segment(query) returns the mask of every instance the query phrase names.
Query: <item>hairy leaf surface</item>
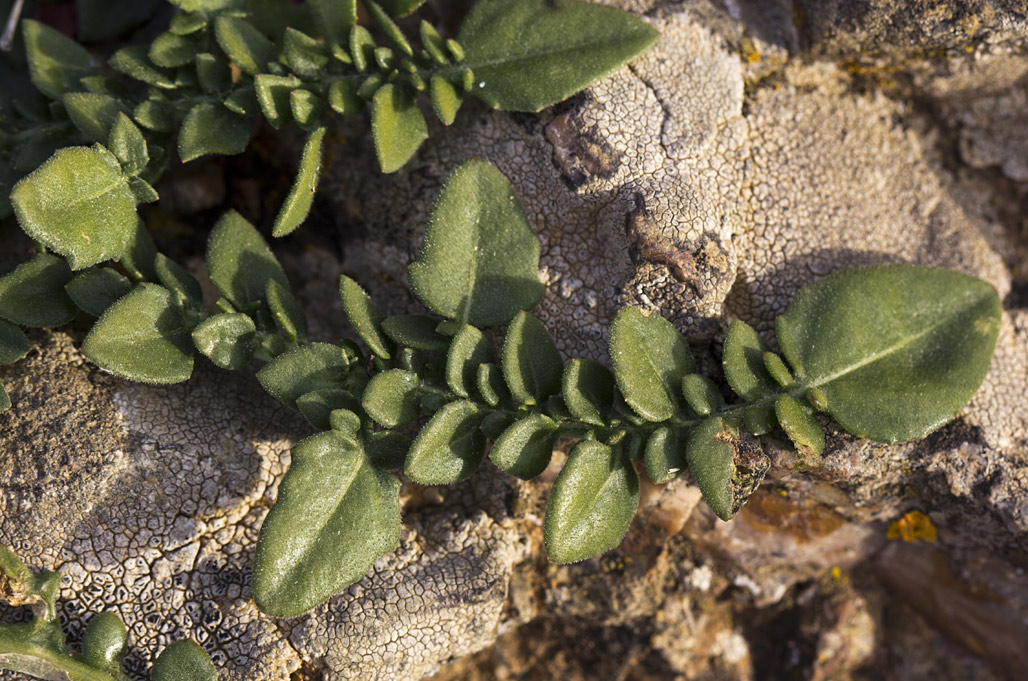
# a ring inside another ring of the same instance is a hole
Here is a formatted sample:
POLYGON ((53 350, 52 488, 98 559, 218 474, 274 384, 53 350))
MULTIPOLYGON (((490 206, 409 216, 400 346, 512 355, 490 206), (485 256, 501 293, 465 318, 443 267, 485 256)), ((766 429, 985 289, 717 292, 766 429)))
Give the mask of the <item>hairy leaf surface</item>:
POLYGON ((77 311, 75 304, 65 291, 65 287, 71 280, 73 275, 63 260, 42 252, 32 260, 20 265, 13 271, 0 278, 0 317, 18 325, 34 327, 49 327, 58 326, 73 320, 77 311))
POLYGON ((209 238, 206 258, 210 279, 222 294, 237 307, 244 308, 264 299, 267 281, 272 278, 288 289, 286 275, 264 239, 252 224, 235 211, 231 211, 220 219, 213 229, 209 238))
POLYGON ((412 445, 406 461, 405 471, 412 480, 422 484, 450 484, 467 478, 476 470, 484 455, 485 439, 479 427, 485 414, 473 403, 465 400, 449 402, 439 410, 417 436, 412 445))
POLYGON ((645 315, 639 308, 629 307, 620 310, 611 327, 609 347, 613 370, 619 387, 626 401, 640 416, 655 422, 667 420, 674 415, 677 404, 681 378, 695 370, 685 338, 671 325, 658 314, 645 315))
POLYGON ((502 350, 502 365, 503 375, 513 397, 520 402, 543 403, 546 398, 560 391, 563 368, 563 362, 553 340, 541 322, 523 310, 515 317, 508 330, 502 350))

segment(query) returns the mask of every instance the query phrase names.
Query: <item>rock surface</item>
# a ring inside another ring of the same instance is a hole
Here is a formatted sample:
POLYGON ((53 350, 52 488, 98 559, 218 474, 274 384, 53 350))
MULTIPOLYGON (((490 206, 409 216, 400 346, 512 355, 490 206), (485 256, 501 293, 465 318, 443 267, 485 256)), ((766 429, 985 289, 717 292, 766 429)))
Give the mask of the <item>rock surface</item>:
POLYGON ((169 641, 189 635, 213 652, 225 679, 416 679, 439 668, 436 679, 1016 679, 1026 665, 1024 575, 1028 552, 1028 213, 1025 6, 1018 2, 670 2, 626 0, 614 3, 643 13, 662 33, 655 50, 581 95, 538 116, 497 114, 467 105, 451 128, 438 130, 408 168, 385 178, 369 166, 369 140, 349 139, 357 155, 340 157, 323 189, 331 192, 344 230, 344 263, 316 250, 295 258, 291 272, 311 309, 325 310, 313 328, 328 339, 342 333, 333 275, 346 270, 395 313, 413 307, 401 282, 429 208, 448 170, 471 155, 488 159, 510 179, 543 241, 542 273, 549 290, 538 311, 566 356, 604 358, 609 321, 625 303, 658 309, 691 338, 716 371, 718 342, 731 319, 742 318, 766 333, 798 288, 842 267, 898 260, 960 269, 988 280, 1001 293, 1006 307, 995 358, 981 391, 959 418, 920 443, 888 446, 861 441, 831 428, 821 466, 803 466, 784 444, 764 438, 773 465, 761 489, 731 523, 714 520, 687 479, 644 491, 640 512, 621 548, 571 567, 549 564, 543 557, 540 520, 558 462, 532 484, 513 483, 488 465, 469 482, 449 489, 404 488, 404 533, 399 551, 380 559, 368 576, 308 615, 285 621, 259 616, 249 597, 249 569, 257 531, 304 425, 264 397, 253 379, 204 370, 185 385, 168 388, 124 384, 86 365, 66 334, 40 334, 31 357, 0 373, 16 407, 0 420, 0 538, 34 566, 61 570, 63 617, 73 633, 98 609, 116 609, 133 632, 133 674, 169 641))

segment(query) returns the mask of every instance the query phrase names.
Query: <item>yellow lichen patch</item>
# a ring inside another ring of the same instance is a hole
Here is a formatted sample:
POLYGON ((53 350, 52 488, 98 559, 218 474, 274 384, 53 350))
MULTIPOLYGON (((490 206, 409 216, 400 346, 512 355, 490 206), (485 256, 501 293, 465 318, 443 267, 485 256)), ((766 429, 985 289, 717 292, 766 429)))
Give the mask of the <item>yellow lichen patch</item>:
POLYGON ((911 511, 890 524, 887 533, 887 538, 891 540, 901 539, 906 542, 920 541, 935 542, 937 538, 937 532, 930 518, 925 514, 919 511, 911 511))

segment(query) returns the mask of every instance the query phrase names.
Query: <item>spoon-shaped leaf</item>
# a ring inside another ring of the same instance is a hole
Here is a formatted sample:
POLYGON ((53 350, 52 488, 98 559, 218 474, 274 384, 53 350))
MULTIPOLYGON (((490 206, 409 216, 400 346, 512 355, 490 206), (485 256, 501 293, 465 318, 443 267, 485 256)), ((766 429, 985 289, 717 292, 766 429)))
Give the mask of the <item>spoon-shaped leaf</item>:
POLYGON ((20 265, 13 271, 0 278, 0 318, 18 325, 48 327, 57 326, 71 321, 76 316, 76 306, 65 290, 65 286, 72 280, 72 274, 63 260, 47 253, 41 253, 32 260, 20 265))
POLYGON ((598 362, 586 359, 573 359, 567 364, 562 379, 562 392, 564 401, 570 413, 579 420, 594 425, 603 426, 614 402, 614 378, 609 369, 598 362))
POLYGON ((536 111, 566 99, 595 81, 611 73, 645 51, 656 41, 658 34, 653 28, 633 15, 613 8, 572 0, 480 0, 469 12, 460 30, 458 40, 464 49, 467 65, 474 71, 476 84, 474 94, 495 108, 507 110, 536 111))
POLYGON ((152 670, 151 681, 217 681, 217 672, 210 658, 204 650, 194 642, 187 640, 180 640, 171 644, 159 654, 152 670))
POLYGON ((734 391, 746 401, 753 401, 766 394, 778 391, 778 385, 768 373, 762 356, 771 349, 750 325, 738 320, 731 324, 725 338, 723 349, 723 367, 726 380, 734 391))
POLYGON ((544 522, 544 539, 547 552, 552 561, 563 563, 571 563, 596 556, 618 545, 626 533, 637 509, 639 498, 638 478, 627 456, 618 448, 613 448, 594 440, 585 440, 575 447, 554 483, 544 522))
POLYGON ((390 341, 384 336, 381 326, 384 316, 368 295, 354 280, 342 274, 340 278, 339 289, 344 311, 350 324, 373 353, 384 359, 390 359, 391 355, 389 347, 390 341))
POLYGON ((414 420, 418 413, 416 400, 418 383, 418 377, 415 373, 399 369, 391 369, 375 375, 368 384, 362 396, 362 405, 369 416, 382 426, 392 428, 403 426, 414 420))
POLYGON ((408 269, 413 290, 425 306, 446 317, 479 326, 507 323, 520 311, 534 308, 545 290, 538 280, 539 244, 521 205, 507 181, 499 171, 487 162, 475 159, 463 164, 448 177, 430 218, 420 257, 408 269))
POLYGON ((350 366, 346 353, 340 346, 324 343, 313 343, 298 347, 278 356, 262 368, 257 374, 257 379, 269 394, 293 407, 298 397, 310 392, 332 388, 342 388, 350 366))
POLYGON ((381 170, 385 173, 391 173, 401 168, 414 154, 428 135, 427 124, 414 99, 401 86, 390 83, 379 88, 373 97, 371 119, 373 139, 381 170))
POLYGON ((378 557, 398 545, 400 524, 399 481, 395 476, 375 469, 367 462, 359 444, 354 438, 338 431, 328 431, 303 440, 293 449, 291 465, 280 486, 276 502, 264 522, 258 539, 253 579, 253 594, 259 608, 267 614, 282 617, 300 615, 362 577, 378 557))
POLYGON ((534 414, 509 426, 496 441, 490 453, 490 458, 501 470, 525 480, 530 480, 543 472, 551 460, 554 442, 556 438, 558 425, 546 415, 534 414))
POLYGON ((988 283, 962 273, 903 264, 890 264, 839 272, 801 290, 776 325, 779 342, 801 385, 820 388, 826 398, 828 411, 848 432, 885 443, 918 439, 955 417, 976 392, 987 371, 999 329, 1001 307, 997 292, 988 283))
POLYGON ((563 362, 553 340, 541 322, 527 312, 519 312, 510 326, 502 350, 502 367, 504 377, 512 395, 519 402, 541 404, 546 398, 560 391, 563 368, 563 362))
POLYGON ((720 417, 711 416, 699 424, 690 434, 686 452, 686 459, 707 504, 718 517, 724 520, 731 519, 734 496, 731 483, 736 471, 734 460, 734 451, 724 435, 724 423, 720 417))
POLYGON ((411 479, 422 484, 447 484, 457 482, 470 476, 478 466, 484 455, 485 439, 479 428, 485 414, 473 403, 463 400, 448 403, 436 413, 415 439, 408 454, 405 471, 411 479))
POLYGON ((470 325, 465 325, 455 335, 447 353, 445 372, 447 384, 460 397, 469 397, 476 384, 478 367, 497 360, 492 346, 479 329, 470 325))
POLYGON ((242 309, 265 298, 267 280, 274 279, 284 287, 289 288, 286 275, 264 239, 252 224, 235 211, 230 211, 217 222, 209 237, 206 260, 211 281, 228 300, 242 309))

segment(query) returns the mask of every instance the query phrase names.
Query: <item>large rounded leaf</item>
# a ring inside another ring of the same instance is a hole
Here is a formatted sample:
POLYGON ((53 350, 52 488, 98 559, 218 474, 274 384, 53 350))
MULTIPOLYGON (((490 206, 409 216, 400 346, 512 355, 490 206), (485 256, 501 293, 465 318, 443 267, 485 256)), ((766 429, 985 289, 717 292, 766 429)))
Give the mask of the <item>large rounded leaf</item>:
POLYGON ((596 556, 618 545, 626 533, 637 508, 639 499, 638 478, 628 458, 622 451, 593 440, 578 443, 555 481, 544 521, 544 539, 547 552, 551 559, 560 563, 570 563, 596 556))
POLYGON ((848 432, 878 441, 891 442, 919 439, 956 416, 976 392, 987 371, 997 337, 1001 312, 1000 298, 990 284, 962 273, 903 264, 891 264, 845 271, 826 278, 800 291, 787 311, 776 323, 779 344, 803 387, 819 387, 827 399, 827 409, 848 432))
POLYGON ((545 290, 538 279, 539 243, 513 190, 500 172, 487 162, 475 159, 463 164, 449 176, 430 217, 420 257, 408 268, 411 285, 419 299, 432 310, 446 317, 479 326, 507 323, 520 311, 534 308, 545 290))
POLYGON ((161 286, 143 283, 109 308, 98 320, 83 342, 82 349, 87 358, 106 370, 129 380, 151 383, 175 383, 188 380, 193 366, 192 343, 189 329, 184 324, 180 310, 172 293, 161 286))
POLYGON ((393 475, 374 469, 366 460, 357 441, 347 434, 329 430, 304 440, 293 449, 291 465, 280 486, 276 502, 264 522, 258 539, 253 579, 253 594, 259 608, 267 614, 283 617, 298 615, 317 605, 365 575, 379 556, 395 548, 398 542, 400 529, 399 480, 393 475))

